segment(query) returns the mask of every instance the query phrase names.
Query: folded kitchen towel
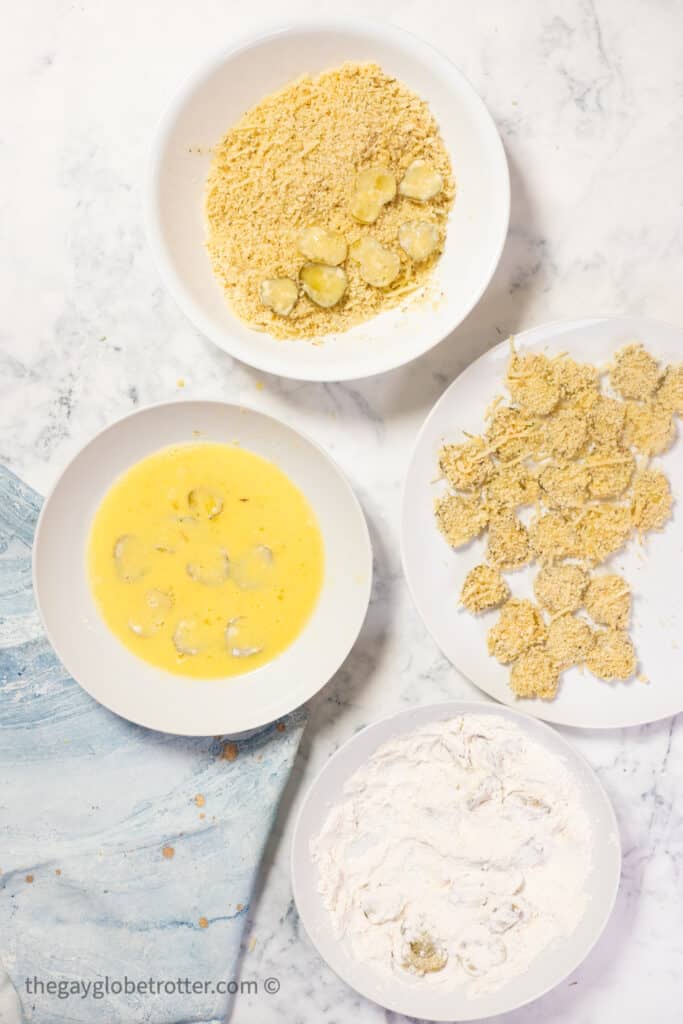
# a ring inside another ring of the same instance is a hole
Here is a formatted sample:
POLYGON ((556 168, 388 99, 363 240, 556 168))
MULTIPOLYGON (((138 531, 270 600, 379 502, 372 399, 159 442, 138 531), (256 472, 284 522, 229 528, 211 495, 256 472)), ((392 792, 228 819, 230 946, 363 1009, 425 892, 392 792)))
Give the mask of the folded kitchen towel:
MULTIPOLYGON (((0 469, 0 966, 0 1024, 91 1024, 95 1020, 116 1024, 216 1024, 224 1019, 229 1001, 226 983, 237 978, 240 944, 255 876, 276 808, 294 760, 306 717, 299 711, 243 742, 170 736, 132 725, 97 704, 68 676, 45 639, 32 598, 30 550, 41 498, 5 468, 0 469)), ((64 600, 68 601, 69 580, 64 580, 64 600)))

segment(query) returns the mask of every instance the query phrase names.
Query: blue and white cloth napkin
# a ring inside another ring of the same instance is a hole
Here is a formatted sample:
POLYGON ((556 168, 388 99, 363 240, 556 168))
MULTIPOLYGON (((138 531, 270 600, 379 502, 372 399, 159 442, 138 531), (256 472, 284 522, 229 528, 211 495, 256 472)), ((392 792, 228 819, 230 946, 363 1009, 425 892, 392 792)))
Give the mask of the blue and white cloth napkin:
POLYGON ((227 983, 238 977, 241 940, 258 863, 304 729, 305 715, 299 711, 238 745, 215 738, 180 738, 136 727, 99 706, 68 676, 45 639, 32 599, 30 550, 41 498, 4 467, 0 469, 0 965, 0 1024, 93 1024, 219 1024, 228 1009, 227 983), (162 990, 150 993, 149 980, 162 990))

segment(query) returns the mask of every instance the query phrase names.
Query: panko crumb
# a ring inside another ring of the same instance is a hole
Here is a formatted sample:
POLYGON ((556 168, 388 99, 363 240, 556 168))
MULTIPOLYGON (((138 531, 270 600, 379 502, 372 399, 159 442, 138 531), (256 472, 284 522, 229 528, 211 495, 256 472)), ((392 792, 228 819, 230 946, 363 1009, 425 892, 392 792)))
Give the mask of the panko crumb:
POLYGON ((478 491, 487 481, 493 472, 493 463, 488 453, 488 449, 481 437, 474 437, 460 444, 447 444, 442 447, 439 457, 439 468, 446 479, 454 489, 465 491, 478 491))
POLYGON ((590 626, 585 620, 568 613, 564 613, 553 620, 548 627, 545 650, 559 670, 564 670, 573 665, 579 665, 584 663, 594 643, 594 634, 590 626))
POLYGON ((467 496, 448 494, 436 500, 435 505, 435 514, 439 528, 449 544, 454 548, 464 545, 480 534, 488 524, 489 514, 487 507, 483 504, 477 496, 467 496))
POLYGON ((644 455, 652 456, 664 453, 672 445, 676 432, 676 428, 672 412, 665 406, 657 402, 646 404, 630 401, 626 405, 624 438, 627 444, 631 445, 644 455))
POLYGON ((655 397, 659 404, 673 413, 683 417, 683 363, 667 367, 663 378, 655 397))
POLYGON ((521 698, 532 698, 536 697, 546 700, 552 700, 556 695, 559 682, 559 671, 546 651, 540 647, 533 647, 521 655, 512 667, 510 674, 510 686, 514 694, 521 698))
POLYGON ((560 459, 571 459, 577 456, 584 446, 588 437, 588 421, 586 415, 578 408, 567 407, 559 410, 556 414, 544 421, 544 440, 548 451, 560 459))
POLYGON ((511 598, 502 608, 498 621, 488 632, 488 650, 501 664, 507 664, 513 661, 531 646, 543 643, 546 635, 546 628, 540 609, 530 600, 511 598))
POLYGON ((630 508, 622 505, 597 504, 588 507, 578 520, 578 551, 583 559, 594 565, 600 564, 623 547, 632 531, 633 526, 630 508))
POLYGON ((553 614, 564 612, 573 612, 580 607, 588 582, 588 575, 582 567, 574 564, 547 565, 540 570, 534 581, 534 593, 540 605, 553 614))
POLYGON ((631 608, 631 591, 628 582, 618 574, 608 574, 592 577, 589 582, 584 597, 584 608, 593 621, 601 625, 609 626, 615 629, 625 629, 628 624, 631 608))
POLYGON ((573 463, 548 465, 541 473, 539 477, 539 484, 545 504, 551 509, 555 510, 574 509, 582 508, 586 503, 591 476, 589 469, 584 465, 573 463))
POLYGON ((655 530, 660 530, 671 516, 673 500, 668 479, 659 469, 646 469, 637 474, 634 485, 632 503, 632 514, 634 527, 640 532, 655 530))
POLYGON ((531 454, 536 448, 539 435, 537 424, 529 417, 519 410, 506 406, 499 405, 492 412, 485 435, 486 440, 491 448, 495 451, 499 459, 506 462, 520 459, 531 454))
POLYGON ((626 399, 646 400, 653 395, 659 382, 661 374, 658 362, 644 348, 641 343, 633 343, 623 348, 617 353, 610 371, 609 377, 612 388, 622 397, 626 399))
POLYGON ((498 463, 493 474, 486 487, 486 496, 490 503, 498 506, 502 509, 510 509, 534 503, 538 496, 538 482, 536 476, 521 462, 514 463, 498 463))
POLYGON ((554 409, 560 398, 560 386, 557 380, 551 360, 546 355, 530 353, 523 355, 514 353, 508 363, 506 379, 507 386, 514 402, 520 406, 522 410, 533 416, 546 416, 554 409))
POLYGON ((595 642, 586 660, 587 667, 595 676, 605 681, 624 681, 632 677, 637 667, 637 661, 631 639, 625 631, 609 628, 595 633, 595 642))
POLYGON ((619 447, 623 437, 625 423, 626 407, 624 403, 608 396, 600 395, 591 409, 589 416, 589 438, 599 448, 613 449, 619 447))
POLYGON ((590 469, 590 477, 589 490, 592 498, 604 498, 617 497, 623 494, 630 485, 636 466, 635 459, 632 453, 626 450, 615 450, 613 451, 603 451, 591 457, 588 462, 590 469))
POLYGON ((673 500, 669 481, 662 471, 647 467, 650 458, 666 451, 676 437, 676 415, 683 415, 683 363, 667 367, 664 372, 639 342, 618 351, 608 372, 616 398, 602 392, 600 369, 560 354, 551 358, 540 354, 511 355, 505 378, 514 404, 505 405, 499 396, 488 408, 485 436, 442 449, 442 470, 456 490, 475 492, 469 500, 453 495, 436 506, 441 529, 462 544, 487 528, 487 564, 473 568, 464 581, 460 602, 473 614, 502 605, 497 624, 488 633, 488 652, 504 664, 515 663, 509 684, 517 695, 554 697, 561 672, 573 664, 584 665, 602 680, 627 679, 636 671, 637 658, 628 631, 632 600, 629 583, 615 572, 589 576, 589 570, 604 563, 636 535, 663 528, 671 515, 673 500), (533 584, 537 606, 531 601, 513 598, 499 570, 513 570, 535 561, 540 565, 533 584), (532 521, 518 519, 517 508, 535 504, 532 521), (541 609, 551 616, 547 627, 541 609))
POLYGON ((593 365, 577 362, 565 354, 553 361, 553 371, 563 397, 568 400, 579 401, 581 405, 590 404, 598 396, 599 382, 599 371, 593 365))
POLYGON ((528 563, 532 557, 528 531, 524 525, 511 511, 500 511, 493 515, 489 524, 487 551, 488 560, 499 569, 516 569, 528 563))
POLYGON ((574 524, 565 516, 558 512, 548 512, 534 517, 529 526, 529 536, 532 549, 539 561, 550 564, 575 555, 578 545, 578 538, 574 524))
POLYGON ((469 571, 464 581, 460 597, 460 601, 465 608, 473 614, 477 614, 500 606, 510 595, 509 587, 498 569, 485 564, 475 566, 469 571))

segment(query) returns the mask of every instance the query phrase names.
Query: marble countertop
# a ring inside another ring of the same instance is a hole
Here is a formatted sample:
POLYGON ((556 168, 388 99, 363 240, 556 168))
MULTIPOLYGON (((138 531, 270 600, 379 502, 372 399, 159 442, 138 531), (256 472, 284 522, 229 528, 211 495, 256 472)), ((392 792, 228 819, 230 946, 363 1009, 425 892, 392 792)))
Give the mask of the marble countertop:
MULTIPOLYGON (((463 0, 347 0, 343 7, 321 0, 315 13, 373 14, 418 32, 444 50, 473 82, 494 115, 505 143, 512 175, 512 224, 501 264, 482 302, 453 336, 416 364, 364 382, 326 386, 278 380, 235 363, 194 330, 164 291, 146 246, 141 219, 140 183, 148 139, 160 110, 181 77, 220 42, 285 13, 276 1, 174 3, 40 0, 11 6, 2 66, 0 273, 3 300, 0 330, 0 460, 44 492, 73 453, 94 431, 136 406, 180 395, 238 400, 283 417, 324 444, 346 471, 364 504, 375 545, 376 575, 372 605, 360 641, 342 669, 313 703, 301 754, 270 842, 246 937, 243 978, 279 977, 279 994, 237 998, 231 1019, 238 1024, 291 1024, 400 1021, 354 994, 320 962, 299 925, 290 890, 288 848, 295 811, 308 784, 332 751, 360 727, 407 704, 480 695, 445 660, 426 635, 402 581, 398 547, 399 491, 413 438, 429 408, 454 376, 477 355, 508 334, 548 320, 599 314, 641 314, 683 324, 683 212, 680 183, 683 158, 683 7, 632 0, 492 0, 475 5, 463 0)), ((677 721, 666 721, 646 728, 599 734, 567 732, 597 770, 615 805, 623 836, 624 876, 614 916, 591 957, 567 981, 535 1004, 504 1017, 507 1024, 592 1024, 600 1020, 675 1022, 683 996, 680 871, 683 867, 683 730, 677 721)), ((310 14, 310 3, 288 0, 286 15, 310 14)))

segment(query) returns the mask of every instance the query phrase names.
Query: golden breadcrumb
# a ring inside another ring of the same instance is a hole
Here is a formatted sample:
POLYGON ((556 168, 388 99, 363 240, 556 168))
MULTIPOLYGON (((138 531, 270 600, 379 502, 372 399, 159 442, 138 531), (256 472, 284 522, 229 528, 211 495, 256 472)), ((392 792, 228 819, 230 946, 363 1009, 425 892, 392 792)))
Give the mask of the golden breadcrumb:
POLYGON ((592 564, 597 565, 622 548, 632 531, 632 521, 630 509, 626 506, 603 504, 596 504, 586 509, 577 522, 578 534, 578 551, 581 557, 592 564))
POLYGON ((521 655, 512 666, 510 677, 510 687, 517 696, 523 698, 529 698, 538 697, 545 700, 551 700, 556 696, 559 680, 559 671, 546 651, 540 647, 533 647, 521 655))
POLYGON ((588 575, 581 566, 573 564, 549 565, 542 567, 534 581, 534 594, 541 605, 553 614, 575 611, 581 606, 583 595, 588 583, 588 575))
POLYGON ((543 643, 546 633, 546 629, 540 609, 529 600, 512 598, 502 608, 498 622, 488 632, 488 650, 501 664, 507 664, 513 661, 531 646, 543 643))
POLYGON ((558 512, 548 512, 534 517, 529 526, 529 536, 532 549, 537 558, 543 563, 552 563, 575 555, 578 547, 578 537, 574 524, 565 516, 558 512))
POLYGON ((633 490, 632 513, 634 526, 640 533, 652 530, 660 530, 671 516, 672 505, 673 501, 668 479, 659 469, 647 469, 638 473, 636 477, 633 490))
POLYGON ((284 338, 312 338, 343 331, 405 301, 406 295, 427 283, 441 251, 456 190, 449 155, 429 104, 375 63, 348 62, 315 75, 303 74, 244 113, 215 146, 206 189, 207 248, 213 270, 236 314, 251 327, 284 338), (278 315, 263 304, 260 291, 263 280, 283 277, 298 281, 304 259, 298 248, 301 234, 315 225, 343 236, 350 250, 360 239, 370 239, 389 250, 399 262, 399 273, 387 288, 370 286, 362 275, 360 261, 350 258, 343 267, 349 284, 342 300, 332 307, 319 307, 300 288, 298 300, 289 315, 278 315), (443 179, 443 188, 429 203, 419 204, 398 192, 372 224, 358 223, 351 211, 359 173, 383 166, 400 181, 415 158, 427 159, 443 179), (409 258, 397 241, 398 231, 405 222, 414 219, 419 207, 419 216, 437 229, 441 241, 431 258, 417 262, 409 258))
POLYGON ((598 448, 614 449, 620 445, 624 431, 626 408, 624 402, 600 394, 591 410, 589 416, 589 436, 598 448))
POLYGON ((517 695, 554 697, 560 673, 573 664, 584 664, 601 679, 627 679, 635 670, 636 656, 627 631, 632 606, 629 583, 616 573, 589 576, 589 568, 604 563, 635 535, 662 528, 671 515, 673 498, 668 480, 660 470, 647 467, 650 456, 666 451, 676 435, 675 416, 683 411, 683 362, 661 372, 658 362, 637 342, 618 352, 610 369, 611 384, 619 399, 602 393, 600 370, 562 355, 511 354, 505 379, 514 404, 506 406, 499 396, 488 406, 486 433, 462 445, 444 446, 441 467, 454 489, 477 491, 468 501, 453 494, 436 507, 441 529, 461 544, 488 527, 487 564, 475 567, 465 579, 460 602, 474 614, 504 603, 497 623, 488 634, 488 651, 504 664, 515 662, 509 683, 517 695), (513 597, 498 570, 513 570, 536 560, 541 565, 533 584, 537 605, 513 597), (528 528, 514 511, 529 503, 536 506, 528 528), (575 613, 583 607, 600 629, 575 613), (547 627, 541 609, 551 616, 547 627))
POLYGON ((593 631, 586 621, 569 613, 565 613, 552 620, 548 628, 545 650, 559 670, 564 670, 573 665, 579 665, 583 663, 592 648, 594 641, 593 631))
POLYGON ((544 420, 544 434, 545 444, 549 452, 562 459, 571 459, 578 455, 585 444, 588 436, 588 421, 586 415, 578 408, 567 407, 560 409, 556 414, 544 420))
POLYGON ((617 574, 608 574, 599 576, 593 576, 590 580, 584 596, 584 607, 593 621, 599 624, 609 626, 616 629, 627 629, 631 607, 631 593, 630 586, 624 578, 617 574))
POLYGON ((498 569, 485 564, 480 564, 471 569, 464 580, 460 600, 464 607, 474 615, 498 607, 510 597, 509 587, 498 569))
POLYGON ((538 482, 536 476, 521 462, 498 464, 486 487, 486 496, 491 504, 510 509, 533 503, 538 499, 538 482))
POLYGON ((492 413, 485 435, 487 442, 496 453, 499 459, 506 461, 516 460, 532 453, 536 448, 539 434, 537 426, 532 419, 517 409, 506 406, 498 406, 492 413))
POLYGON ((489 525, 487 552, 488 559, 496 567, 509 570, 518 568, 528 563, 532 556, 528 532, 522 522, 512 513, 508 511, 501 511, 492 516, 489 525))
POLYGON ((465 442, 458 444, 447 444, 442 447, 439 457, 439 467, 445 478, 454 489, 466 491, 477 491, 484 485, 491 475, 494 467, 484 441, 481 437, 473 437, 465 442))
POLYGON ((622 681, 629 679, 636 671, 637 661, 631 639, 625 631, 616 629, 599 630, 595 635, 595 642, 586 660, 586 664, 589 670, 600 679, 607 681, 617 680, 622 681))
POLYGON ((650 456, 661 454, 670 447, 675 437, 676 429, 672 413, 667 407, 657 402, 646 404, 630 401, 626 405, 626 414, 624 436, 626 443, 634 447, 643 454, 650 456))
POLYGON ((626 450, 616 450, 612 451, 602 450, 598 453, 590 457, 588 461, 591 476, 589 485, 590 495, 594 498, 607 498, 620 496, 630 485, 635 469, 635 459, 632 453, 626 450))
POLYGON ((584 507, 588 494, 588 488, 591 478, 590 472, 585 465, 574 463, 558 463, 547 466, 539 476, 539 483, 542 494, 543 500, 547 507, 554 510, 576 509, 584 507))
POLYGON ((543 354, 530 354, 520 355, 514 353, 508 364, 506 382, 513 400, 525 412, 534 416, 544 416, 552 412, 560 399, 560 389, 551 360, 543 354))
POLYGON ((489 518, 488 510, 477 496, 467 496, 448 494, 436 500, 435 505, 435 514, 439 528, 450 545, 455 548, 464 545, 480 534, 486 528, 489 518))
POLYGON ((609 377, 612 388, 623 398, 630 399, 645 400, 652 396, 658 385, 661 374, 658 362, 644 348, 641 343, 634 343, 625 347, 618 352, 611 368, 609 377))
POLYGON ((577 362, 565 354, 553 361, 553 370, 562 395, 566 399, 579 401, 582 406, 590 404, 598 394, 599 384, 599 371, 592 365, 577 362))
POLYGON ((683 363, 667 367, 667 369, 655 397, 657 401, 665 408, 678 415, 683 417, 683 363))

